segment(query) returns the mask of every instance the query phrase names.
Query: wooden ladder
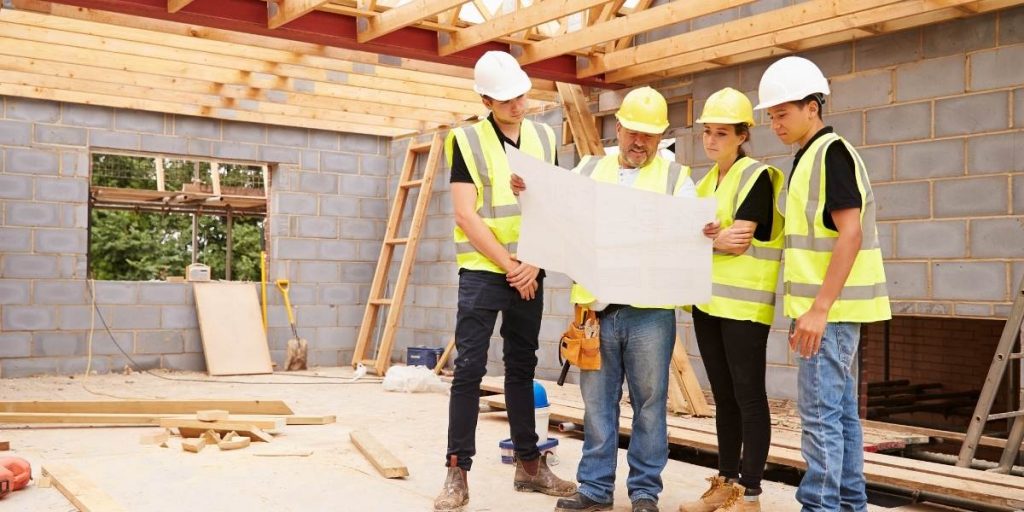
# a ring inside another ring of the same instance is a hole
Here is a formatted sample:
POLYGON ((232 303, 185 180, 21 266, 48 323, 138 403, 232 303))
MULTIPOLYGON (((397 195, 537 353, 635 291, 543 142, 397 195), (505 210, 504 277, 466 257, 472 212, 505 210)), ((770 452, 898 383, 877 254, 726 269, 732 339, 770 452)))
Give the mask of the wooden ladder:
POLYGON ((1003 413, 991 414, 991 409, 1000 387, 1011 361, 1015 359, 1020 361, 1021 381, 1024 381, 1024 339, 1022 339, 1022 324, 1024 324, 1024 278, 1022 278, 1017 290, 1012 310, 1005 324, 980 396, 970 423, 957 460, 957 466, 970 467, 984 432, 984 427, 988 422, 1004 419, 1008 420, 1009 433, 1004 450, 997 467, 988 471, 1007 474, 1013 466, 1024 440, 1024 386, 1020 390, 1018 400, 1018 410, 1003 413), (1017 352, 1012 352, 1015 346, 1019 347, 1017 352))
MULTIPOLYGON (((677 337, 675 341, 669 375, 669 408, 674 412, 708 417, 713 415, 690 363, 685 347, 677 337)), ((580 156, 603 156, 605 153, 598 130, 595 118, 589 109, 587 99, 580 85, 556 82, 556 87, 559 92, 577 151, 580 156)))
POLYGON ((384 375, 391 363, 391 352, 402 311, 408 280, 415 258, 422 228, 425 223, 434 180, 442 148, 442 135, 438 130, 430 142, 422 143, 411 142, 407 150, 395 197, 389 216, 386 232, 356 343, 352 361, 353 368, 361 363, 378 375, 384 375), (385 296, 389 273, 395 251, 398 245, 405 245, 392 296, 385 296), (400 231, 407 201, 412 189, 419 189, 408 234, 402 238, 400 231), (382 327, 375 355, 368 357, 379 314, 385 306, 389 309, 382 327), (421 178, 414 179, 418 158, 426 154, 426 165, 421 178))

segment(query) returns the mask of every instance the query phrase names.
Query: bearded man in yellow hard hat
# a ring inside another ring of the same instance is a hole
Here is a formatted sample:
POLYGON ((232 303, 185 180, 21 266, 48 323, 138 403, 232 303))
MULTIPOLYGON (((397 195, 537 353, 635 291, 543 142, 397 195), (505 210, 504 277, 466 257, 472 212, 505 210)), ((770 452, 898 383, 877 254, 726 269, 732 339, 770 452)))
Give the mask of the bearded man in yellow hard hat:
MULTIPOLYGON (((668 373, 676 332, 675 305, 608 304, 576 283, 571 290, 571 303, 597 311, 601 320, 600 337, 601 370, 580 370, 580 385, 585 406, 584 425, 586 434, 577 476, 579 490, 576 495, 558 500, 555 510, 561 512, 612 510, 618 446, 619 410, 623 381, 628 384, 633 411, 632 432, 627 458, 630 467, 627 488, 633 512, 656 512, 658 499, 663 487, 661 474, 667 462, 668 452, 666 413, 668 373)), ((615 116, 619 152, 614 155, 585 157, 573 171, 594 180, 664 194, 686 197, 697 197, 689 168, 660 156, 659 145, 669 125, 666 102, 662 95, 650 87, 643 87, 627 93, 615 116)), ((527 188, 522 179, 515 177, 512 182, 514 191, 521 192, 527 188)), ((648 220, 637 217, 631 220, 641 227, 648 220)))

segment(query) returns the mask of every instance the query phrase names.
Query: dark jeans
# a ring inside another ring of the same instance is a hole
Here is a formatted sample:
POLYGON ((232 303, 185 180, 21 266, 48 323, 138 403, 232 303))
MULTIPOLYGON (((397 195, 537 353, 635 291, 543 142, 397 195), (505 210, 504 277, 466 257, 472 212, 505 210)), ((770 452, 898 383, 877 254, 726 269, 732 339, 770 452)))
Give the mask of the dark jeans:
POLYGON ((460 275, 457 320, 455 332, 457 355, 450 397, 448 443, 446 466, 451 455, 457 455, 459 467, 469 471, 475 451, 475 436, 479 411, 480 383, 486 371, 490 341, 499 311, 502 316, 501 335, 504 341, 503 347, 505 380, 504 385, 507 413, 516 457, 521 460, 534 460, 540 456, 537 446, 538 439, 535 428, 533 381, 537 360, 538 339, 543 309, 543 279, 538 280, 540 285, 533 300, 523 301, 518 292, 507 283, 505 275, 482 271, 462 271, 460 275))
POLYGON ((749 489, 759 489, 768 455, 771 437, 770 415, 765 386, 767 339, 770 327, 756 322, 735 320, 711 316, 694 307, 693 320, 699 349, 711 386, 716 406, 716 423, 719 448, 719 469, 721 475, 731 478, 739 478, 739 483, 749 489))

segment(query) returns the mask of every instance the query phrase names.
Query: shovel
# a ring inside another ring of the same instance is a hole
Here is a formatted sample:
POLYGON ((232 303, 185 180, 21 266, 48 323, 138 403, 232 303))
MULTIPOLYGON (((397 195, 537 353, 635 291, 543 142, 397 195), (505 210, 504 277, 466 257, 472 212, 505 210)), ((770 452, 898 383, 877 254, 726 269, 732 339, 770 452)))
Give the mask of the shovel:
POLYGON ((306 340, 299 337, 292 308, 290 303, 289 292, 289 281, 286 279, 277 279, 276 284, 283 296, 290 325, 293 333, 293 337, 287 341, 285 366, 285 370, 290 371, 307 369, 307 359, 308 345, 306 340))

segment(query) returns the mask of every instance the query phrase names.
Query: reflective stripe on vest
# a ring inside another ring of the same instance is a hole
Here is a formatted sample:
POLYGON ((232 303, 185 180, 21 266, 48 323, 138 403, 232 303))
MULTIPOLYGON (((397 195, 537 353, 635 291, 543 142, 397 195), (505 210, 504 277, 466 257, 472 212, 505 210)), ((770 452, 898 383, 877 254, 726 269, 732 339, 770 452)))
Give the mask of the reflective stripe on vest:
MULTIPOLYGON (((668 162, 659 156, 646 166, 640 169, 640 174, 633 183, 632 188, 654 192, 662 191, 668 195, 674 195, 676 191, 682 184, 682 180, 690 176, 690 168, 675 162, 668 162), (661 173, 664 173, 664 186, 654 181, 661 173)), ((617 172, 620 168, 617 154, 605 156, 588 156, 580 163, 574 171, 584 176, 606 183, 617 183, 617 172), (600 168, 602 172, 594 174, 600 168)), ((570 293, 570 301, 575 304, 591 304, 597 300, 590 292, 578 284, 574 283, 570 293)), ((639 305, 633 307, 648 308, 675 309, 676 305, 659 305, 655 306, 639 305)))
POLYGON ((828 322, 870 322, 890 319, 891 315, 883 264, 877 233, 874 197, 865 165, 859 154, 845 140, 834 134, 824 134, 810 146, 795 169, 787 205, 786 245, 785 254, 786 264, 784 282, 786 315, 794 319, 803 315, 811 306, 821 288, 838 235, 837 231, 826 228, 822 219, 824 209, 823 194, 826 178, 825 155, 829 146, 836 143, 846 145, 855 162, 855 176, 862 198, 860 217, 862 229, 862 241, 852 268, 844 286, 828 314, 828 322), (807 233, 796 232, 805 228, 807 233))
POLYGON ((714 250, 712 264, 712 296, 709 303, 697 305, 704 313, 721 318, 771 324, 775 314, 776 290, 783 252, 784 234, 783 230, 784 218, 778 208, 778 200, 782 193, 785 178, 782 172, 748 157, 742 157, 719 179, 720 169, 715 165, 696 187, 699 197, 715 197, 720 201, 716 214, 724 230, 734 224, 736 214, 762 174, 767 172, 772 184, 772 239, 768 241, 753 240, 742 254, 714 250))
MULTIPOLYGON (((513 255, 517 250, 518 228, 521 210, 511 191, 508 181, 510 175, 504 150, 492 124, 486 119, 471 126, 453 129, 446 146, 450 164, 456 143, 463 152, 463 158, 479 192, 477 200, 477 213, 494 233, 496 239, 513 255), (481 140, 482 135, 487 137, 487 141, 481 140)), ((524 120, 521 126, 520 139, 521 150, 535 157, 542 156, 546 162, 554 164, 554 132, 546 125, 524 120)), ((504 273, 503 269, 477 250, 459 226, 454 227, 457 262, 461 268, 504 273)))

